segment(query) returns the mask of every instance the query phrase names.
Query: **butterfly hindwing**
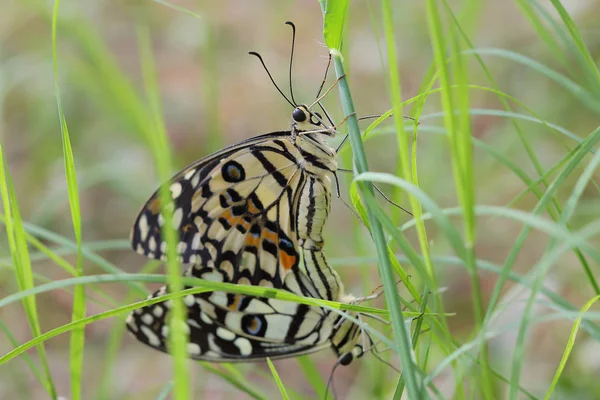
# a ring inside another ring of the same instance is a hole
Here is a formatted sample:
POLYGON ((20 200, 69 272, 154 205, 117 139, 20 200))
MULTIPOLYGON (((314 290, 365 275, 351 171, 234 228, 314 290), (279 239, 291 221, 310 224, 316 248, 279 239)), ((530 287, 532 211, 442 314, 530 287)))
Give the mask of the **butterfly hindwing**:
MULTIPOLYGON (((214 361, 251 361, 267 357, 276 358, 298 355, 319 350, 330 345, 328 341, 331 331, 331 324, 324 324, 329 315, 319 308, 276 299, 269 299, 215 291, 186 296, 183 300, 186 308, 186 329, 189 336, 188 353, 191 358, 214 361)), ((133 312, 128 319, 127 326, 137 339, 159 350, 167 352, 169 331, 168 322, 170 315, 171 301, 166 301, 141 308, 133 312)), ((196 271, 202 279, 221 281, 227 281, 227 277, 222 273, 206 267, 203 271, 196 271)), ((149 297, 157 297, 168 292, 166 285, 149 297)))

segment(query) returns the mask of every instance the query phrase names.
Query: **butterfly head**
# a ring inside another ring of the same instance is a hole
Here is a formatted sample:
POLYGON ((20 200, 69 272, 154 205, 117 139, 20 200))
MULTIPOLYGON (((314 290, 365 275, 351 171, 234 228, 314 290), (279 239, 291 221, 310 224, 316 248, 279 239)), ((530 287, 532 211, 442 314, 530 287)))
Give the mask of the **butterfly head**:
POLYGON ((292 119, 291 123, 292 133, 296 135, 303 133, 317 133, 324 134, 328 136, 333 136, 335 132, 331 127, 326 126, 323 122, 322 117, 319 113, 310 111, 308 106, 304 105, 298 105, 292 112, 292 119))
POLYGON ((364 348, 362 339, 366 337, 369 342, 372 342, 368 334, 356 323, 341 316, 335 325, 336 327, 332 335, 332 346, 339 357, 338 360, 339 364, 343 365, 347 365, 364 354, 364 348))

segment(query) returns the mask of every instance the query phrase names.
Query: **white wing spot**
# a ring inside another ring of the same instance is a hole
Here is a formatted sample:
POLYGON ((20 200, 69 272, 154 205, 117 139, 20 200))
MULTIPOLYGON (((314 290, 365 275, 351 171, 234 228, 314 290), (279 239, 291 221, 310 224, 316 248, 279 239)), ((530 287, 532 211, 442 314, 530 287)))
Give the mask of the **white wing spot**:
POLYGON ((188 323, 189 326, 199 329, 201 329, 201 327, 199 323, 196 320, 192 319, 188 319, 187 323, 188 323))
POLYGON ((199 184, 200 175, 198 172, 192 179, 190 183, 193 189, 194 188, 199 184))
POLYGON ((148 244, 149 250, 153 252, 156 250, 157 244, 155 239, 152 235, 148 241, 148 244))
POLYGON ((172 198, 175 199, 177 199, 181 194, 182 190, 182 186, 179 182, 175 182, 170 186, 170 190, 172 194, 172 198))
POLYGON ((200 318, 204 323, 208 324, 212 324, 213 322, 207 314, 203 312, 200 313, 200 318))
POLYGON ((191 242, 191 247, 194 251, 195 250, 199 249, 199 247, 201 236, 199 232, 195 233, 191 242))
POLYGON ((209 350, 203 355, 208 358, 220 358, 219 354, 217 352, 210 350, 209 350))
POLYGON ((148 221, 146 215, 142 214, 138 222, 138 228, 140 233, 141 241, 145 241, 148 235, 149 231, 148 221))
POLYGON ((142 332, 146 337, 148 339, 148 343, 152 346, 156 347, 160 346, 160 340, 158 336, 148 327, 144 325, 141 325, 140 328, 142 332))
POLYGON ((161 331, 161 335, 166 338, 167 337, 169 332, 169 328, 166 324, 162 326, 161 331))
POLYGON ((191 170, 187 172, 184 176, 185 181, 186 180, 189 180, 196 171, 195 169, 191 169, 191 170))
POLYGON ((183 210, 180 206, 179 208, 177 208, 173 214, 172 219, 172 225, 174 229, 178 229, 180 226, 182 221, 183 215, 183 210))
POLYGON ((233 343, 237 346, 242 356, 249 356, 252 352, 252 346, 249 340, 243 337, 238 337, 233 343))
POLYGON ((148 313, 146 313, 141 316, 141 320, 144 324, 149 325, 150 325, 153 323, 154 319, 152 315, 148 313))
POLYGON ((133 317, 133 314, 131 314, 127 317, 126 322, 126 323, 133 332, 137 333, 139 330, 139 328, 137 324, 135 324, 135 321, 133 317))
POLYGON ((223 276, 221 272, 215 270, 215 271, 202 274, 202 279, 215 282, 223 282, 223 276))
POLYGON ((187 346, 187 350, 189 355, 195 356, 199 356, 201 353, 201 349, 199 345, 195 343, 188 343, 187 346))
POLYGON ((182 254, 186 251, 187 247, 187 243, 182 241, 178 243, 177 248, 177 252, 180 254, 182 254))
POLYGON ((155 317, 159 318, 162 317, 163 313, 163 308, 159 306, 155 306, 152 312, 153 313, 155 317))
POLYGON ((195 303, 195 298, 193 295, 189 294, 184 297, 184 304, 188 307, 192 307, 195 303))
POLYGON ((234 340, 236 336, 235 333, 232 332, 224 328, 220 327, 218 327, 216 331, 216 335, 218 336, 222 339, 230 341, 234 340))

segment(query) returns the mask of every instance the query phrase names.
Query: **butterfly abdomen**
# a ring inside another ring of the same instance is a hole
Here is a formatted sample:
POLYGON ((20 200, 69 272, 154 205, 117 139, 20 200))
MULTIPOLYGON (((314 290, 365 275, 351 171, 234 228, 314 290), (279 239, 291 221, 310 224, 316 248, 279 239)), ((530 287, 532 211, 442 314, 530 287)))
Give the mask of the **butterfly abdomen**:
POLYGON ((298 237, 300 243, 311 241, 321 247, 323 242, 322 231, 325 223, 329 214, 331 197, 330 189, 330 181, 328 176, 325 176, 321 179, 315 176, 307 175, 306 182, 301 190, 298 205, 298 213, 297 217, 298 237))

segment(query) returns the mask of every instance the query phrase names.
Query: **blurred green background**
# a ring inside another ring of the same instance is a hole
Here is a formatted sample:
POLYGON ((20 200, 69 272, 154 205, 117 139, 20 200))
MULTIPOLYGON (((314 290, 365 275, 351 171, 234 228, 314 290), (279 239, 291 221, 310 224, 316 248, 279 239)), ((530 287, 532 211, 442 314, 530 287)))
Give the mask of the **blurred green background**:
MULTIPOLYGON (((81 199, 84 246, 124 271, 138 273, 148 261, 129 250, 127 237, 137 211, 159 184, 149 149, 142 136, 144 94, 138 38, 140 30, 147 29, 151 36, 164 117, 176 170, 224 146, 261 133, 288 129, 291 109, 275 90, 258 61, 246 53, 258 50, 283 90, 286 88, 291 34, 284 22, 291 19, 298 26, 293 78, 296 99, 310 103, 322 79, 328 54, 323 42, 321 10, 317 1, 223 1, 213 2, 178 1, 173 3, 196 12, 196 17, 152 1, 62 2, 59 11, 57 45, 61 97, 72 143, 81 199)), ((43 243, 74 264, 73 239, 52 70, 51 23, 52 4, 48 1, 3 1, 0 24, 0 138, 23 218, 43 243), (57 243, 57 234, 68 242, 57 243)), ((598 116, 575 96, 539 72, 498 55, 482 57, 500 89, 522 102, 528 109, 513 103, 520 127, 545 172, 550 169, 578 144, 545 124, 522 120, 535 117, 582 138, 598 126, 598 116)), ((155 399, 171 378, 170 357, 143 346, 121 332, 123 319, 112 318, 86 326, 83 398, 96 398, 103 386, 105 399, 155 399), (108 360, 107 343, 119 343, 110 334, 124 339, 108 360)), ((502 48, 531 57, 586 87, 586 77, 571 74, 574 55, 564 57, 537 33, 515 1, 486 1, 451 2, 475 48, 502 48)), ((351 88, 359 115, 380 114, 390 109, 379 2, 359 1, 350 3, 344 51, 351 88)), ((334 199, 327 230, 327 254, 352 294, 367 295, 380 284, 369 234, 343 203, 334 199)), ((441 208, 457 207, 447 139, 444 134, 439 94, 430 94, 420 117, 417 159, 420 186, 441 208)), ((404 100, 419 94, 433 60, 423 1, 394 1, 396 37, 404 100)), ((493 92, 473 89, 470 93, 473 136, 519 166, 535 180, 539 178, 504 107, 493 92)), ((426 224, 438 279, 445 288, 443 296, 450 326, 458 341, 467 337, 473 328, 472 296, 467 272, 453 256, 450 246, 434 224, 426 224)), ((521 385, 537 395, 544 394, 563 352, 573 322, 555 319, 529 329, 521 385)), ((474 153, 477 204, 508 206, 530 212, 537 202, 524 182, 489 153, 476 146, 474 153)), ((368 354, 353 365, 335 370, 334 384, 339 398, 388 398, 397 373, 368 354)), ((600 344, 581 333, 555 398, 600 398, 600 344)), ((501 218, 478 218, 477 258, 499 266, 504 262, 523 224, 501 218)), ((559 258, 544 279, 545 286, 579 308, 594 295, 573 252, 559 258)), ((23 359, 0 365, 0 399, 44 398, 48 396, 23 359)), ((371 170, 395 173, 398 155, 391 123, 365 144, 371 170)), ((42 332, 70 322, 72 292, 53 291, 37 296, 42 332)), ((598 58, 598 0, 562 2, 577 24, 593 57, 598 58)), ((69 397, 69 335, 61 335, 46 343, 51 371, 59 394, 69 397)), ((192 362, 195 398, 218 399, 244 395, 228 383, 192 362)), ((19 344, 32 338, 21 304, 0 308, 0 319, 11 335, 0 334, 0 353, 13 349, 9 335, 19 344)), ((524 274, 538 261, 549 241, 548 235, 533 230, 519 254, 513 271, 524 274)), ((275 362, 284 384, 303 398, 317 398, 293 359, 275 362)), ((494 327, 510 326, 522 313, 524 293, 511 284, 505 288, 504 308, 494 321, 494 327)), ((599 218, 598 191, 592 185, 586 190, 570 223, 573 229, 599 218)), ((507 373, 515 338, 515 329, 491 340, 490 357, 498 371, 507 373)), ((265 364, 239 366, 242 375, 270 399, 279 395, 265 364)), ((67 278, 69 274, 33 248, 32 261, 37 283, 67 278)), ((8 245, 1 239, 0 298, 17 291, 8 245)), ((454 380, 449 370, 437 376, 435 383, 446 399, 454 396, 454 380)), ((329 351, 311 356, 326 380, 336 359, 329 351)), ((492 87, 479 66, 470 58, 468 83, 492 87)), ((106 284, 99 287, 121 305, 126 302, 123 284, 106 284)), ((343 119, 336 90, 324 102, 337 121, 343 119)), ((489 296, 498 275, 492 272, 480 274, 484 297, 489 296)), ((94 293, 89 293, 88 315, 110 308, 94 293)), ((581 171, 562 184, 556 198, 564 203, 581 171)), ((83 262, 86 276, 106 271, 87 257, 83 262)), ((408 215, 387 206, 398 226, 410 220, 408 215)), ((551 22, 562 25, 554 10, 540 1, 551 22)), ((349 147, 340 157, 340 166, 351 168, 349 147)), ((405 233, 418 250, 415 232, 409 228, 405 233)), ((341 195, 349 204, 348 187, 344 184, 341 195)), ((550 312, 540 303, 536 315, 550 312)), ((401 195, 394 198, 407 207, 406 198, 401 195)), ((384 185, 387 194, 398 195, 384 185)), ((439 354, 433 351, 431 366, 439 354)), ((36 361, 35 350, 27 353, 36 361)), ((410 105, 404 112, 413 116, 410 105)))

